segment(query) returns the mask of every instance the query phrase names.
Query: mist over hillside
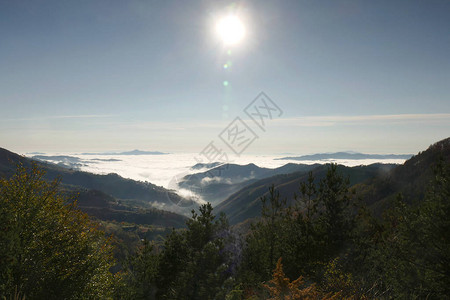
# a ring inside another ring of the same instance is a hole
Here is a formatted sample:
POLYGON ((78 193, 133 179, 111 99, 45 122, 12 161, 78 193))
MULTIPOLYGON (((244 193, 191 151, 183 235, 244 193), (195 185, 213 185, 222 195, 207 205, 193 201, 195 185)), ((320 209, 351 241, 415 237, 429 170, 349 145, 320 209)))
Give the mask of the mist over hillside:
MULTIPOLYGON (((150 259, 163 259, 174 252, 196 249, 200 235, 194 232, 212 229, 205 245, 215 243, 220 251, 229 251, 231 259, 230 266, 237 265, 260 276, 265 273, 247 262, 256 258, 271 267, 275 261, 266 261, 261 255, 260 242, 269 243, 261 249, 270 250, 271 233, 276 242, 276 256, 285 258, 293 264, 300 263, 297 252, 283 254, 285 250, 298 242, 301 249, 311 249, 311 242, 303 240, 310 230, 315 230, 313 244, 322 245, 314 251, 328 251, 329 245, 338 244, 333 256, 345 249, 350 256, 357 255, 346 243, 364 243, 368 233, 356 231, 359 236, 355 241, 352 233, 366 222, 371 222, 372 226, 385 219, 384 214, 395 214, 400 201, 409 214, 415 213, 415 206, 440 210, 436 203, 449 206, 441 196, 427 200, 434 192, 426 187, 434 180, 447 180, 445 176, 450 160, 450 137, 431 145, 428 149, 413 156, 402 164, 389 164, 377 163, 368 165, 348 166, 333 164, 301 164, 289 163, 277 168, 265 168, 252 164, 195 164, 189 168, 191 173, 179 178, 177 192, 145 182, 134 181, 115 174, 99 175, 77 170, 64 164, 84 164, 80 157, 35 155, 33 160, 0 148, 0 177, 8 180, 15 171, 16 166, 21 164, 27 168, 37 166, 46 172, 45 180, 50 181, 61 177, 60 193, 78 201, 75 206, 90 216, 108 233, 116 237, 113 243, 117 249, 115 255, 121 263, 127 264, 125 258, 130 252, 139 257, 150 246, 150 259), (245 239, 246 246, 235 242, 238 235, 245 239), (242 263, 235 252, 250 251, 254 254, 243 253, 242 263), (179 192, 183 190, 191 190, 195 195, 186 196, 179 192), (286 237, 283 229, 286 225, 292 228, 286 237), (339 223, 334 220, 348 220, 349 224, 339 223), (214 221, 213 209, 220 216, 214 221), (144 240, 144 246, 138 250, 140 240, 144 240), (191 217, 187 219, 189 209, 193 211, 191 217), (205 199, 214 204, 214 209, 210 203, 204 204, 205 199), (329 240, 330 231, 336 236, 329 240), (302 233, 298 238, 290 234, 302 233), (328 226, 327 232, 323 232, 323 226, 328 226), (334 226, 343 226, 337 232, 334 226), (333 215, 328 220, 325 213, 333 215), (147 238, 152 240, 151 244, 145 242, 147 238), (161 252, 161 257, 154 249, 161 252)), ((99 163, 117 163, 123 161, 109 157, 93 159, 99 163)), ((352 267, 357 276, 368 276, 356 265, 352 267)), ((445 196, 449 186, 436 186, 438 192, 445 196)), ((110 271, 116 272, 122 270, 123 265, 111 265, 110 271)), ((396 246, 389 242, 376 246, 383 249, 396 246)), ((209 260, 211 256, 199 251, 200 259, 209 260)), ((366 262, 377 264, 380 257, 376 256, 366 262)), ((298 272, 298 267, 291 270, 287 264, 287 272, 298 272)), ((387 234, 393 229, 389 226, 383 229, 387 234)), ((176 260, 170 258, 167 264, 176 264, 176 260)), ((369 237, 376 243, 377 233, 369 237)), ((436 239, 427 233, 424 238, 436 239)), ((155 268, 152 272, 166 272, 155 268)), ((71 200, 63 206, 71 206, 71 200)), ((363 251, 375 251, 365 247, 363 251)), ((426 260, 435 261, 432 256, 426 260)), ((281 268, 279 258, 277 268, 281 268)), ((427 218, 424 227, 430 222, 427 218)), ((402 260, 401 256, 393 261, 402 260)), ((442 223, 442 216, 437 220, 442 223)), ((305 269, 303 273, 312 272, 305 269)), ((329 259, 326 253, 325 262, 329 259)))
MULTIPOLYGON (((28 157, 39 160, 54 163, 66 168, 100 174, 116 173, 123 177, 141 181, 146 181, 156 185, 168 188, 175 188, 171 182, 176 177, 184 177, 185 175, 204 172, 214 168, 221 163, 213 162, 206 164, 199 164, 195 158, 197 154, 193 153, 169 153, 162 155, 119 155, 105 154, 97 155, 94 153, 87 155, 82 155, 78 153, 65 153, 61 154, 49 153, 50 154, 28 155, 28 157)), ((296 164, 300 161, 287 159, 279 155, 257 155, 243 154, 242 156, 231 161, 230 164, 243 166, 244 165, 253 164, 260 168, 273 169, 278 168, 290 163, 296 164)), ((376 163, 397 164, 402 164, 407 159, 403 158, 386 158, 381 156, 376 158, 355 159, 341 159, 325 160, 321 159, 303 160, 300 162, 307 165, 320 164, 324 164, 332 162, 348 166, 368 165, 376 163)))

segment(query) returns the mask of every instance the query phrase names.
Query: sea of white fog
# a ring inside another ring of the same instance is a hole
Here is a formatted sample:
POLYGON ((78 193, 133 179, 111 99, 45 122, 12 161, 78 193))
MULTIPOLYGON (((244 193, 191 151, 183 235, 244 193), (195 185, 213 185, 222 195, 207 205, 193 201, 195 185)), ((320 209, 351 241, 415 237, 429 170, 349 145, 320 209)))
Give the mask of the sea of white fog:
MULTIPOLYGON (((198 154, 194 153, 153 155, 115 155, 93 154, 85 155, 74 153, 39 153, 40 159, 53 163, 71 166, 75 169, 100 174, 116 173, 123 177, 141 181, 146 181, 166 188, 174 186, 171 183, 175 177, 179 177, 183 174, 199 172, 206 170, 192 170, 191 167, 197 164, 198 154), (52 157, 48 160, 44 157, 52 157)), ((404 164, 405 159, 388 159, 342 160, 343 159, 329 160, 299 161, 293 160, 275 160, 284 156, 282 155, 242 155, 239 157, 230 158, 230 163, 242 165, 253 163, 259 167, 274 168, 282 166, 288 163, 295 163, 310 164, 319 163, 323 164, 332 162, 348 166, 367 165, 377 163, 404 164)), ((26 157, 32 157, 36 155, 27 153, 26 157)))

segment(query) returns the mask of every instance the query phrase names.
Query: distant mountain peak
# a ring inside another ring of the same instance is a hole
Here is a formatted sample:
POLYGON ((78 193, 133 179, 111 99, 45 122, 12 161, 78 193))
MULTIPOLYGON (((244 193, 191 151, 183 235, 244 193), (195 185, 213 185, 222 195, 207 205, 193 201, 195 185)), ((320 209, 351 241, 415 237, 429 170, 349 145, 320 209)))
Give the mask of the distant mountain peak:
POLYGON ((143 151, 136 149, 135 150, 122 152, 111 152, 91 153, 81 153, 81 155, 165 155, 170 153, 161 152, 157 151, 143 151))
POLYGON ((192 170, 207 169, 214 168, 223 164, 219 162, 213 162, 211 163, 198 163, 191 167, 192 170))
POLYGON ((350 151, 348 152, 321 153, 309 155, 305 155, 296 157, 288 157, 278 158, 275 160, 287 160, 306 161, 311 160, 309 161, 314 161, 336 159, 361 160, 366 159, 408 159, 412 157, 412 154, 367 154, 350 151))

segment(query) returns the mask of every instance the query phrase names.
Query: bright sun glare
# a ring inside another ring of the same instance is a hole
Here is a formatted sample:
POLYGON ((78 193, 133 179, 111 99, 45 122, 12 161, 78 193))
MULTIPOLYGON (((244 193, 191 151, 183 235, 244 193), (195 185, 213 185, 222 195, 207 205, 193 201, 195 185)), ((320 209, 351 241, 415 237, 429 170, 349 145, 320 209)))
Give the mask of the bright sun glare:
POLYGON ((219 35, 225 45, 234 45, 239 43, 243 38, 245 34, 245 29, 243 24, 238 17, 232 15, 221 18, 218 22, 216 28, 219 35))

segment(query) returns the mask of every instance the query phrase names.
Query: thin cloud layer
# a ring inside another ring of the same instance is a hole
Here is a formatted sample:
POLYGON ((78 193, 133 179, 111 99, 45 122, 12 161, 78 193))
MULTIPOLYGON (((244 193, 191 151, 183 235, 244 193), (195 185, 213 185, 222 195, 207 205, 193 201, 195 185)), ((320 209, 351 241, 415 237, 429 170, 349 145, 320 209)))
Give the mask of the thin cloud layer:
POLYGON ((332 126, 342 124, 368 124, 380 122, 395 122, 410 123, 427 122, 429 125, 431 122, 445 124, 450 124, 450 113, 443 113, 441 114, 398 114, 372 115, 336 116, 309 116, 294 118, 288 118, 273 120, 273 123, 277 125, 288 126, 300 126, 311 127, 332 126))

